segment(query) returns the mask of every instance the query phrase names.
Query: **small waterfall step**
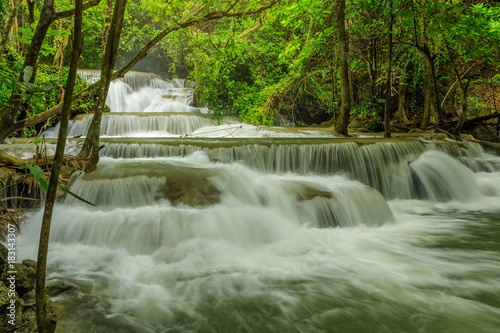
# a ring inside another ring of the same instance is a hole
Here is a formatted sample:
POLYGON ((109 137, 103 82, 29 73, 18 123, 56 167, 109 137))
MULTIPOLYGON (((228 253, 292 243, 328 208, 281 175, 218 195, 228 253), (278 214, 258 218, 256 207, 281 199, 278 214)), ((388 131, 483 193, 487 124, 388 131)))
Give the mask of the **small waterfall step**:
MULTIPOLYGON (((158 207, 172 212, 184 223, 175 228, 187 229, 193 225, 187 221, 194 215, 193 207, 200 211, 196 215, 202 216, 204 212, 212 216, 218 228, 227 229, 226 223, 232 221, 243 221, 240 226, 244 226, 248 211, 256 209, 273 210, 277 212, 276 216, 287 216, 299 228, 305 221, 318 227, 353 226, 361 223, 369 226, 378 226, 394 218, 384 198, 379 192, 356 181, 349 180, 346 176, 310 177, 291 175, 275 175, 256 172, 246 167, 237 165, 211 164, 204 153, 200 152, 187 158, 130 159, 126 160, 102 159, 96 171, 88 174, 79 173, 73 176, 71 190, 97 205, 96 213, 114 211, 118 208, 127 209, 149 206, 154 210, 158 207)), ((81 202, 68 197, 66 201, 66 205, 85 207, 81 202)), ((165 227, 176 218, 172 217, 169 221, 160 223, 160 227, 165 227)), ((212 219, 205 215, 205 219, 212 219)))
MULTIPOLYGON (((115 176, 120 168, 116 158, 142 161, 155 165, 157 159, 188 159, 197 153, 206 156, 207 163, 214 165, 230 165, 239 162, 256 171, 274 174, 286 174, 290 172, 299 175, 312 175, 347 174, 349 178, 356 180, 379 191, 387 199, 427 199, 435 201, 465 200, 472 195, 489 195, 496 192, 487 184, 483 184, 480 190, 476 181, 461 184, 455 180, 463 178, 475 178, 472 174, 483 171, 495 172, 499 166, 486 161, 478 148, 471 144, 448 141, 435 141, 431 142, 414 138, 385 139, 363 138, 344 138, 340 139, 324 138, 311 138, 303 139, 291 138, 217 139, 211 138, 197 139, 175 138, 104 138, 100 141, 106 146, 100 151, 103 158, 116 161, 115 176), (437 187, 433 184, 439 181, 441 185, 437 187), (436 169, 435 165, 445 165, 436 169), (432 169, 432 173, 425 172, 432 169)), ((82 139, 71 139, 70 142, 81 142, 82 139)), ((162 177, 162 172, 149 176, 162 177)))
MULTIPOLYGON (((191 135, 195 130, 212 125, 216 122, 212 116, 188 113, 108 113, 103 115, 101 123, 101 128, 100 132, 101 136, 136 136, 157 137, 187 135, 191 135)), ((72 122, 68 132, 68 136, 85 136, 89 129, 94 115, 82 115, 72 122)))

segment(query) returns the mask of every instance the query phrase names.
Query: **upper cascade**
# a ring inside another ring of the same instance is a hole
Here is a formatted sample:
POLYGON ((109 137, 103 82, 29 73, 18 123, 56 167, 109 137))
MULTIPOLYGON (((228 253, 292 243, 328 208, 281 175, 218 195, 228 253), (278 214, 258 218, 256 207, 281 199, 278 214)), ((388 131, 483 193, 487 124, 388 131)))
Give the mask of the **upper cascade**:
MULTIPOLYGON (((112 112, 184 112, 207 113, 206 109, 192 107, 194 82, 182 79, 164 80, 159 76, 153 73, 129 72, 123 77, 112 81, 110 85, 106 102, 112 112)), ((97 82, 100 78, 100 71, 90 70, 79 70, 78 74, 90 84, 97 82)))

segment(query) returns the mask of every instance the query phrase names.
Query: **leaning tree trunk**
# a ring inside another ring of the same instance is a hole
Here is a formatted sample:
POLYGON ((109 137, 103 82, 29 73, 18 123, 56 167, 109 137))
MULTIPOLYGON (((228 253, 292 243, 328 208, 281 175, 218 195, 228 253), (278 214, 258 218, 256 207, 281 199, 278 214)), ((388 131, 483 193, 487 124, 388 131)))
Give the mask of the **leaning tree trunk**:
POLYGON ((71 58, 70 71, 66 86, 59 132, 54 162, 51 173, 43 217, 41 230, 36 271, 36 314, 38 333, 54 332, 56 324, 47 322, 47 310, 45 280, 46 282, 46 268, 50 228, 58 181, 64 153, 73 94, 79 59, 82 49, 82 30, 83 0, 76 0, 75 9, 73 47, 71 58))
POLYGON ((341 67, 340 65, 341 87, 341 109, 339 119, 336 128, 337 133, 347 137, 348 133, 347 127, 349 123, 350 109, 350 101, 349 80, 347 60, 348 48, 347 36, 345 29, 345 0, 338 0, 338 7, 337 19, 339 43, 341 67))
POLYGON ((95 169, 99 160, 99 139, 101 119, 105 104, 118 52, 119 41, 123 24, 124 14, 127 0, 116 0, 109 30, 106 40, 106 45, 102 61, 101 74, 101 83, 98 92, 98 97, 94 109, 94 114, 92 122, 83 147, 78 157, 83 158, 90 157, 85 168, 85 172, 90 172, 95 169))

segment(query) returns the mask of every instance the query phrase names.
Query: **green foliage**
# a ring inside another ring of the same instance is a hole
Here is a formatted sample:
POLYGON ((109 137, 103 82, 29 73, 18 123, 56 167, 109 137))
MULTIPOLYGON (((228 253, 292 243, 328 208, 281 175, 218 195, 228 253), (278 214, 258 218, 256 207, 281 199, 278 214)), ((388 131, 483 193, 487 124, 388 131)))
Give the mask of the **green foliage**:
POLYGON ((374 131, 378 131, 380 128, 380 124, 381 119, 378 114, 378 110, 377 106, 374 106, 369 103, 365 104, 358 104, 354 105, 351 109, 351 118, 361 123, 366 130, 374 131))
POLYGON ((104 39, 104 25, 106 9, 106 1, 102 1, 99 5, 84 11, 83 16, 83 48, 81 56, 81 68, 92 69, 99 69, 101 64, 102 52, 102 43, 104 39))
MULTIPOLYGON (((157 72, 170 77, 188 77, 194 81, 202 103, 206 104, 220 120, 229 115, 236 115, 245 121, 257 124, 272 124, 275 119, 287 118, 297 124, 309 125, 334 115, 340 104, 340 92, 338 44, 336 16, 337 2, 318 0, 283 0, 271 9, 257 15, 200 23, 193 27, 170 34, 148 52, 154 61, 143 61, 136 69, 157 72)), ((425 52, 432 58, 437 84, 437 91, 443 94, 457 77, 473 64, 477 64, 471 72, 484 68, 496 68, 500 60, 500 6, 492 2, 371 0, 347 1, 346 18, 350 50, 348 60, 353 86, 352 117, 374 119, 380 116, 384 100, 389 92, 397 94, 402 86, 410 119, 418 119, 422 114, 425 52), (385 88, 387 61, 387 38, 391 14, 395 15, 393 35, 394 49, 392 83, 390 92, 385 88)), ((147 0, 128 4, 120 47, 119 65, 123 65, 164 28, 217 10, 234 11, 255 9, 268 2, 255 0, 235 2, 222 0, 185 1, 175 0, 166 2, 147 0)), ((68 35, 71 18, 53 23, 41 50, 40 67, 35 86, 19 84, 15 79, 19 76, 22 59, 10 50, 8 64, 2 63, 0 77, 0 103, 7 101, 13 91, 17 91, 25 101, 26 115, 31 116, 59 103, 61 91, 58 87, 57 69, 44 64, 52 63, 52 58, 62 39, 68 35)), ((81 67, 98 68, 100 64, 107 2, 102 1, 99 5, 84 12, 84 46, 81 67)), ((22 50, 29 44, 35 25, 24 24, 16 37, 22 50)), ((7 2, 0 0, 0 21, 5 20, 8 10, 7 2)), ((56 5, 58 11, 73 7, 71 0, 61 0, 56 5)), ((67 70, 63 69, 61 83, 65 83, 67 70)), ((89 100, 87 105, 79 105, 80 110, 91 106, 89 100)), ((41 8, 41 1, 36 8, 37 14, 41 8)), ((26 135, 30 135, 34 130, 27 129, 26 135)), ((84 86, 80 81, 77 90, 84 86)), ((72 50, 67 46, 66 55, 72 50)))
POLYGON ((331 112, 335 104, 332 93, 332 78, 338 74, 331 63, 335 30, 331 25, 332 15, 330 3, 319 1, 290 1, 290 2, 257 17, 250 17, 237 20, 221 20, 208 34, 198 28, 193 29, 191 41, 193 53, 187 57, 194 69, 191 74, 202 97, 202 101, 220 118, 229 115, 239 115, 242 120, 257 124, 271 124, 277 114, 286 114, 293 119, 295 112, 303 112, 308 108, 320 109, 324 113, 331 112))
MULTIPOLYGON (((2 58, 0 62, 1 69, 0 70, 0 106, 6 106, 12 95, 22 101, 23 112, 20 117, 29 117, 45 111, 61 102, 62 94, 61 86, 66 82, 68 75, 68 68, 63 68, 60 74, 58 66, 40 65, 37 72, 37 80, 35 84, 29 83, 27 78, 30 77, 33 69, 28 66, 23 74, 24 82, 19 82, 18 75, 21 71, 22 60, 16 52, 9 50, 7 55, 2 58)), ((72 107, 80 113, 91 111, 92 104, 90 100, 83 100, 72 107)), ((80 91, 84 89, 89 85, 77 76, 77 81, 75 91, 80 91)), ((24 137, 36 136, 37 131, 34 127, 24 128, 24 137)), ((51 120, 49 124, 55 120, 51 120)))
POLYGON ((22 63, 23 61, 19 54, 7 48, 6 52, 2 58, 0 58, 0 107, 3 106, 10 97, 13 88, 13 82, 17 81, 18 73, 20 73, 22 68, 22 63))

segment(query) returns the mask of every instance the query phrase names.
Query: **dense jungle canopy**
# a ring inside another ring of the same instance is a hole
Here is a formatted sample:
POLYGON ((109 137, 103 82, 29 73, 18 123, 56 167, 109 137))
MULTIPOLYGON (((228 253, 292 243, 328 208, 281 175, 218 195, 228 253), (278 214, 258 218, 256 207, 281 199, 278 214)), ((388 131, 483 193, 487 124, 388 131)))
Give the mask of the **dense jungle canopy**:
MULTIPOLYGON (((380 131, 384 120, 400 129, 439 127, 451 132, 460 132, 468 119, 484 116, 497 119, 500 53, 500 6, 494 1, 367 0, 339 1, 312 0, 224 1, 157 1, 148 0, 127 2, 115 70, 119 68, 118 77, 130 69, 157 73, 165 77, 187 78, 196 81, 196 103, 206 105, 219 117, 234 115, 254 124, 277 124, 301 126, 325 123, 335 125, 340 134, 347 134, 347 126, 365 126, 366 130, 380 131)), ((1 41, 0 46, 0 97, 1 109, 0 141, 12 135, 32 136, 57 121, 69 67, 74 21, 74 1, 0 0, 1 41), (43 22, 47 27, 45 34, 36 34, 43 22), (52 4, 50 14, 42 9, 52 4)), ((79 68, 100 69, 108 21, 113 8, 113 1, 91 0, 83 3, 83 47, 79 68)), ((77 80, 72 114, 90 112, 94 90, 82 80, 77 80)))

